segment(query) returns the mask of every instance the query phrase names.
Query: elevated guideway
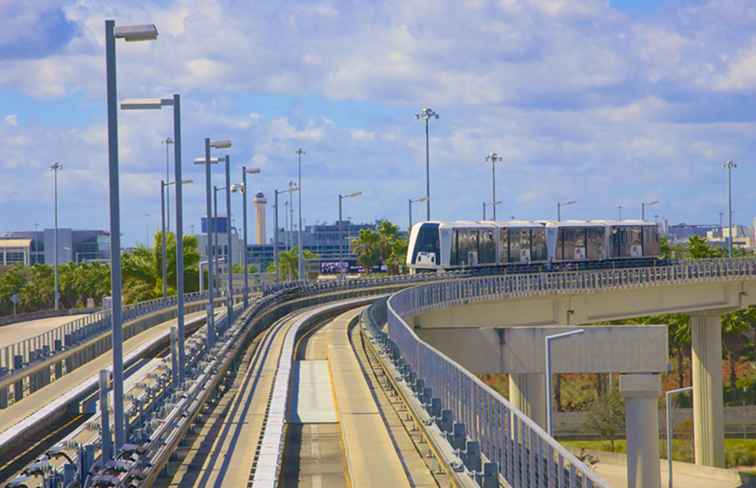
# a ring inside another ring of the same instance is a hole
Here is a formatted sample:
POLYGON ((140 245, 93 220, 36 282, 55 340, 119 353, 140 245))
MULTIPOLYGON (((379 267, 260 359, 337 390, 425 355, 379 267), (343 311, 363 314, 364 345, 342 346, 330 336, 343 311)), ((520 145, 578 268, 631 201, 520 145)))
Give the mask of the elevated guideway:
POLYGON ((86 315, 67 315, 52 317, 42 318, 20 322, 16 322, 6 325, 0 325, 0 349, 47 332, 67 323, 78 320, 86 315))

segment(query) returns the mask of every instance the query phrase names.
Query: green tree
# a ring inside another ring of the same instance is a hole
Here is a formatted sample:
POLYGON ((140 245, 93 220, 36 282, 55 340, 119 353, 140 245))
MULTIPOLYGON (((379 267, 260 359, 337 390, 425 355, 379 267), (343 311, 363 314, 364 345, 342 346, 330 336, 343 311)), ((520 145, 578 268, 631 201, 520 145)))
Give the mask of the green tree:
POLYGON ((738 398, 737 377, 736 369, 738 360, 742 357, 749 345, 749 339, 747 333, 753 329, 756 322, 756 308, 752 307, 739 310, 722 315, 722 341, 727 359, 729 368, 729 388, 731 392, 733 401, 737 402, 738 398))
POLYGON ((598 432, 602 439, 609 442, 611 451, 614 452, 615 448, 614 439, 624 431, 624 423, 625 419, 624 406, 620 393, 616 389, 612 389, 608 394, 597 397, 591 405, 588 415, 585 422, 585 427, 592 432, 598 432))
MULTIPOLYGON (((278 252, 278 265, 280 269, 281 277, 290 280, 299 279, 298 270, 299 260, 298 256, 299 250, 296 245, 289 250, 278 252)), ((316 259, 319 256, 310 250, 304 249, 303 254, 305 260, 316 259)), ((276 272, 276 263, 274 262, 269 265, 268 270, 270 272, 276 272)))
POLYGON ((357 257, 357 261, 363 268, 365 273, 369 273, 375 265, 379 263, 381 258, 381 248, 380 250, 381 237, 377 230, 362 228, 357 238, 353 240, 352 245, 353 252, 357 257))
POLYGON ((706 239, 700 236, 690 236, 688 243, 688 254, 691 259, 700 259, 717 258, 723 256, 723 250, 710 246, 706 240, 706 239))
MULTIPOLYGON (((124 286, 124 303, 130 303, 156 298, 162 295, 162 233, 156 232, 152 249, 140 246, 122 256, 122 266, 124 286)), ((184 250, 184 270, 185 292, 196 291, 198 287, 198 268, 200 258, 196 236, 184 236, 183 240, 184 250)), ((176 267, 175 234, 167 233, 167 247, 166 251, 167 263, 167 280, 169 295, 176 293, 176 267)))

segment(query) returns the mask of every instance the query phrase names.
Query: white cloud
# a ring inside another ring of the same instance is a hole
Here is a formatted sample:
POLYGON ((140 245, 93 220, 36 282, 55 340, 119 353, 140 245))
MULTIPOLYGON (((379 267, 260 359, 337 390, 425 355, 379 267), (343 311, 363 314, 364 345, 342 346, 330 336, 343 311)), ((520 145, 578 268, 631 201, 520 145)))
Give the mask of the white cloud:
POLYGON ((8 115, 4 118, 5 122, 8 126, 15 127, 19 126, 18 125, 18 118, 16 114, 12 114, 8 115))

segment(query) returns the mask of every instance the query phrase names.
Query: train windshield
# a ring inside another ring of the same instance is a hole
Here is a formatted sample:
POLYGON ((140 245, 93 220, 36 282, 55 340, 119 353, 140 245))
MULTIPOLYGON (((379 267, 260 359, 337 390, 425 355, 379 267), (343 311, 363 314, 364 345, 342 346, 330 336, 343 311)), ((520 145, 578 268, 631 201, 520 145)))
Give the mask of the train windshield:
POLYGON ((417 258, 419 253, 423 253, 424 255, 433 254, 435 257, 435 263, 439 263, 440 259, 439 228, 439 224, 435 223, 425 223, 420 226, 413 252, 412 261, 413 264, 417 264, 417 258))

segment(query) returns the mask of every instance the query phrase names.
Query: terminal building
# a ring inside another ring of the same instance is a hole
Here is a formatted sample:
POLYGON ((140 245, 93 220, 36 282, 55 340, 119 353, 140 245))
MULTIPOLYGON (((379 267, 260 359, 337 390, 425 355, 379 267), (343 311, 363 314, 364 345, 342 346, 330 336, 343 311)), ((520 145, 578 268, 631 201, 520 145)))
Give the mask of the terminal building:
MULTIPOLYGON (((46 229, 37 231, 15 231, 0 235, 0 265, 21 264, 25 265, 44 264, 53 264, 55 260, 55 229, 46 229)), ((73 262, 110 262, 110 236, 109 232, 98 230, 76 230, 68 228, 58 228, 58 264, 73 262)))

